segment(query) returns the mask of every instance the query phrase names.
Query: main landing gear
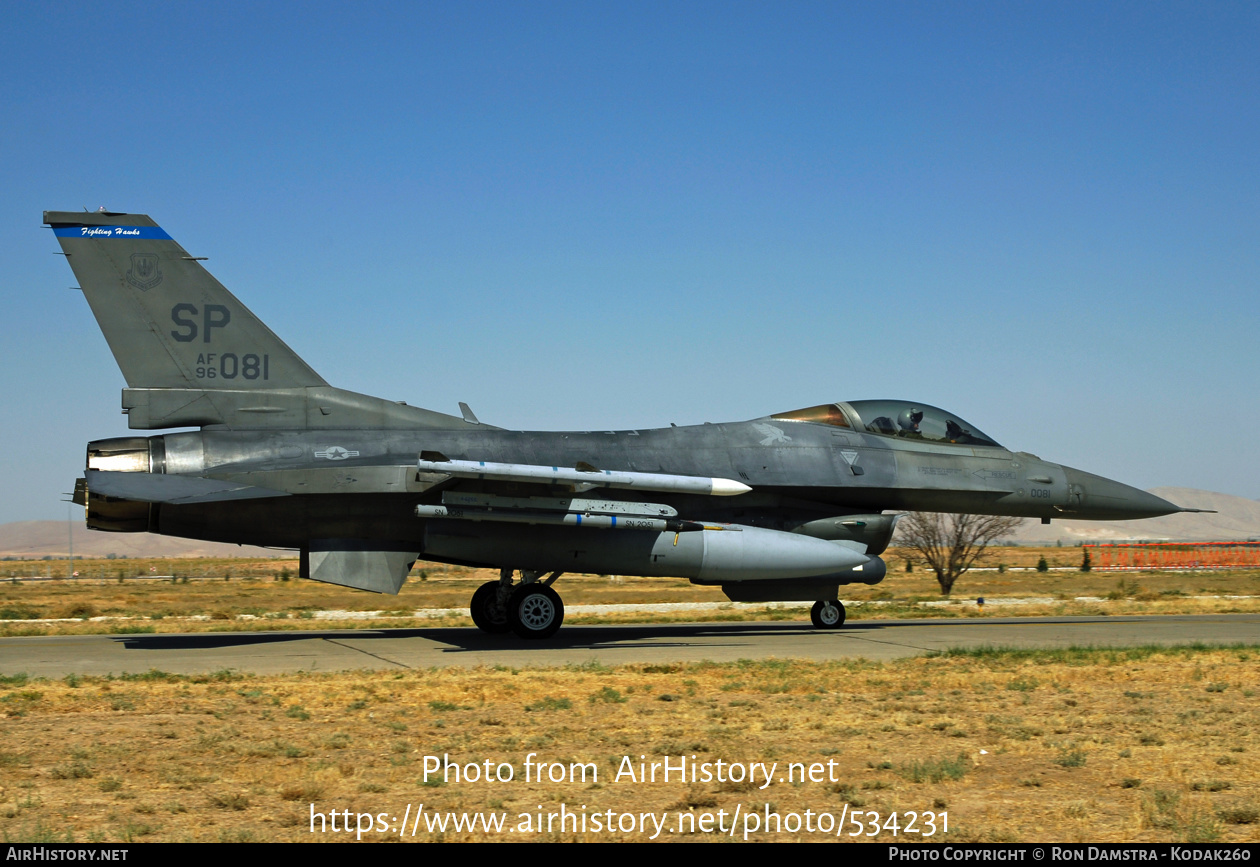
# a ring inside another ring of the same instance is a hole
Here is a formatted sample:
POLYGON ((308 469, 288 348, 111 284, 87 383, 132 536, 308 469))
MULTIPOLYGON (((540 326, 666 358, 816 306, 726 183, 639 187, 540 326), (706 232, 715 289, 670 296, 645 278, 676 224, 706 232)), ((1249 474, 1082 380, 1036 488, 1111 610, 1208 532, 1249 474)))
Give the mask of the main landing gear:
POLYGON ((811 621, 816 629, 836 629, 842 627, 846 618, 846 612, 842 602, 831 600, 822 600, 815 602, 811 610, 811 621))
POLYGON ((542 572, 521 570, 521 583, 514 584, 512 579, 515 570, 505 568, 500 571, 500 580, 484 583, 473 595, 470 605, 470 611, 473 621, 482 631, 493 634, 505 633, 510 630, 520 638, 531 639, 551 638, 561 626, 564 616, 563 602, 550 585, 563 573, 554 571, 544 580, 540 580, 542 572))

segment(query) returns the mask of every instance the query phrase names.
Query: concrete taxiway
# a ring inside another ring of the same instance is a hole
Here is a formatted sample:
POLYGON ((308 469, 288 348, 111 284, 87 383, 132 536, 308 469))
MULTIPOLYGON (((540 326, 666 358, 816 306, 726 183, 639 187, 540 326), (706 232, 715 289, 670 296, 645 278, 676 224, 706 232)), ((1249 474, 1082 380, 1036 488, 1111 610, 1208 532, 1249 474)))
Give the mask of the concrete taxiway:
POLYGON ((955 620, 857 620, 836 631, 817 631, 807 624, 775 622, 569 626, 548 642, 524 641, 509 635, 489 636, 472 627, 370 630, 23 637, 0 638, 0 674, 48 677, 140 673, 154 669, 177 674, 203 674, 224 670, 260 674, 405 669, 456 666, 557 666, 598 661, 603 665, 778 658, 825 660, 856 658, 886 660, 957 648, 1047 648, 1077 646, 1116 647, 1195 644, 1260 646, 1260 614, 1180 616, 994 618, 955 620))

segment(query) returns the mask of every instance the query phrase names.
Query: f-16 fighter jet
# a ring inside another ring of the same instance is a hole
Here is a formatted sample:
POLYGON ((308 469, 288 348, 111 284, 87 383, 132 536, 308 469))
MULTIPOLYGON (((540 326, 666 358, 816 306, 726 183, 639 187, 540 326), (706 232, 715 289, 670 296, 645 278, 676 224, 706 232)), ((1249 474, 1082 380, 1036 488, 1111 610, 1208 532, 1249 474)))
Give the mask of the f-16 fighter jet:
POLYGON ((839 586, 879 583, 887 570, 879 556, 891 542, 899 510, 1078 519, 1136 519, 1182 511, 1166 500, 1118 482, 1007 449, 970 422, 928 404, 899 400, 832 402, 736 422, 655 429, 571 432, 510 431, 483 423, 462 403, 459 417, 335 388, 323 379, 148 216, 105 212, 44 212, 126 380, 121 402, 131 430, 192 430, 92 441, 75 494, 90 528, 297 549, 303 578, 395 595, 417 560, 499 569, 500 579, 481 586, 471 598, 471 617, 482 630, 546 639, 560 627, 565 609, 553 585, 563 572, 678 577, 721 588, 735 602, 812 601, 814 625, 832 629, 844 623, 839 586))

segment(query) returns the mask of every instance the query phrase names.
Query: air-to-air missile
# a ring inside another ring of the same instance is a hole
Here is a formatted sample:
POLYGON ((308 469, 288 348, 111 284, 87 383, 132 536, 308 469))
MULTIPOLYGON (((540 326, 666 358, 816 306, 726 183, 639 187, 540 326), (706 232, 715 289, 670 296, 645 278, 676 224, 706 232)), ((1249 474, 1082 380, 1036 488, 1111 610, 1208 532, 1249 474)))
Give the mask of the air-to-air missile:
POLYGON ((617 489, 719 496, 734 496, 753 490, 750 486, 734 480, 721 478, 704 478, 672 474, 601 470, 589 465, 567 468, 480 461, 426 459, 426 452, 417 463, 417 471, 447 474, 457 478, 571 486, 578 490, 590 490, 601 487, 617 489))
POLYGON ((533 638, 552 636, 563 620, 563 604, 551 585, 563 572, 676 577, 718 586, 734 601, 812 600, 814 626, 831 629, 844 623, 839 586, 880 581, 899 510, 1119 520, 1181 512, 1174 504, 1130 486, 1007 449, 956 415, 925 404, 896 400, 836 402, 733 423, 605 432, 521 432, 482 424, 465 404, 459 417, 333 388, 146 215, 113 213, 44 212, 127 381, 122 400, 131 430, 200 429, 100 440, 88 444, 87 469, 74 494, 92 528, 296 549, 303 577, 370 591, 396 594, 416 560, 499 569, 500 579, 481 586, 471 600, 471 615, 481 629, 533 638))

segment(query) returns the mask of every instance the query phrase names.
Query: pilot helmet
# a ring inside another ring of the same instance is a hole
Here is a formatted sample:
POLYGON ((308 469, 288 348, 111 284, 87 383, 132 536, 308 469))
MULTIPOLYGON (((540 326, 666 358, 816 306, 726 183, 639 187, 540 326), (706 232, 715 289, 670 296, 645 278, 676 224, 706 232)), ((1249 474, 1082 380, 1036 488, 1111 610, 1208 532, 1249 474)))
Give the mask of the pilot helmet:
POLYGON ((920 423, 923 417, 923 411, 915 406, 902 411, 898 418, 899 427, 903 430, 908 431, 918 431, 920 423))

